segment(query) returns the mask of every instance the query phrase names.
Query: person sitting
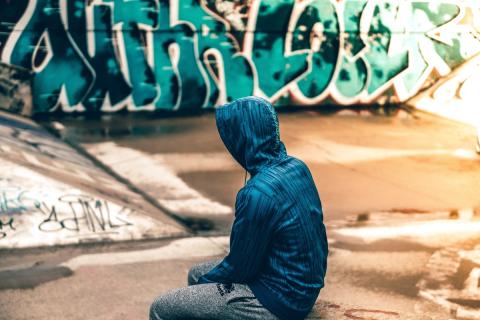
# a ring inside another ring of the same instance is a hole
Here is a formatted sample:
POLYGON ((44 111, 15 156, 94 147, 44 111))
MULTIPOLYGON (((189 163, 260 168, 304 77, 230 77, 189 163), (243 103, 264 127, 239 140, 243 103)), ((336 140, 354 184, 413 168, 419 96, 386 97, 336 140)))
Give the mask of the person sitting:
POLYGON ((327 267, 328 246, 320 198, 310 171, 304 162, 287 154, 285 146, 280 139, 278 119, 273 106, 266 100, 255 97, 247 97, 236 100, 217 109, 215 113, 218 132, 227 149, 235 159, 251 176, 237 195, 235 207, 235 216, 230 239, 230 251, 223 260, 203 263, 192 268, 188 276, 188 287, 173 290, 155 299, 150 309, 150 320, 195 319, 280 319, 289 320, 304 319, 312 309, 322 287, 327 267))

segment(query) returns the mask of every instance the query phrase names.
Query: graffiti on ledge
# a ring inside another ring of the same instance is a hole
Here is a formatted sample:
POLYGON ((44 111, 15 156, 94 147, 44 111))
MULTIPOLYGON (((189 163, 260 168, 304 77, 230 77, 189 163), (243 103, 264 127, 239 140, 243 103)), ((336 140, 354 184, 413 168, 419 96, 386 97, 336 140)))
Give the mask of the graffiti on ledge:
POLYGON ((210 0, 96 0, 84 1, 62 0, 0 0, 0 45, 1 61, 33 70, 33 99, 35 112, 105 112, 167 109, 204 108, 213 107, 242 96, 253 95, 262 96, 279 105, 308 105, 330 103, 345 105, 377 102, 381 103, 405 101, 480 51, 480 5, 478 1, 442 0, 259 0, 230 1, 210 0))
POLYGON ((135 211, 130 208, 117 206, 104 199, 97 199, 90 196, 79 194, 68 194, 62 195, 53 202, 44 199, 40 200, 36 198, 37 190, 24 190, 18 187, 6 187, 0 188, 0 239, 7 237, 9 233, 17 231, 18 224, 25 224, 25 219, 32 218, 38 226, 38 230, 42 232, 57 232, 64 231, 72 233, 75 236, 93 234, 97 235, 101 234, 118 233, 118 228, 126 227, 134 225, 128 219, 135 211), (24 216, 25 213, 28 217, 24 216))

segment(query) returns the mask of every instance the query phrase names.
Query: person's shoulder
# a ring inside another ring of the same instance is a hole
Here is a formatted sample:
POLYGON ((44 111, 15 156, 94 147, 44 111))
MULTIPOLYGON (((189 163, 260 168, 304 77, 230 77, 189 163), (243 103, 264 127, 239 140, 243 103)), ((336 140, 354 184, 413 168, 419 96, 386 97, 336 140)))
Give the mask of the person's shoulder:
POLYGON ((306 163, 302 160, 293 156, 290 156, 289 154, 288 159, 291 165, 296 166, 300 166, 308 169, 308 167, 306 163))
POLYGON ((243 197, 252 197, 265 196, 270 197, 273 195, 269 192, 269 188, 263 183, 262 179, 257 179, 261 177, 256 177, 253 179, 249 180, 245 186, 240 189, 238 194, 243 197))
POLYGON ((258 186, 254 184, 244 186, 237 194, 236 210, 236 214, 242 207, 246 208, 250 208, 252 206, 258 209, 260 206, 261 210, 243 210, 242 214, 244 218, 257 220, 262 219, 271 215, 272 211, 276 206, 276 200, 271 193, 267 190, 258 186))
POLYGON ((288 156, 280 162, 274 165, 265 168, 259 172, 251 179, 246 184, 243 189, 251 188, 271 197, 272 198, 276 198, 281 192, 290 179, 297 179, 311 175, 308 166, 301 160, 292 156, 288 156))
POLYGON ((240 197, 257 197, 255 198, 261 197, 268 198, 271 200, 275 200, 276 196, 275 197, 276 192, 275 191, 277 183, 274 180, 277 178, 268 175, 264 172, 260 172, 247 182, 247 184, 239 191, 240 197))
POLYGON ((304 161, 298 158, 292 156, 288 156, 290 157, 290 164, 292 167, 293 168, 302 172, 307 175, 311 176, 310 168, 308 166, 304 161))

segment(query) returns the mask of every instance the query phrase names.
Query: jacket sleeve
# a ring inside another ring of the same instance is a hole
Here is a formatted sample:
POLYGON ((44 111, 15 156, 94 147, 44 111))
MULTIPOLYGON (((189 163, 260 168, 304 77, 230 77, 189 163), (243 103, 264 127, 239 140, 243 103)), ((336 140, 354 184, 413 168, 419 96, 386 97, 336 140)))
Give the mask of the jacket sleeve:
POLYGON ((273 226, 272 215, 274 211, 274 203, 271 198, 257 190, 252 188, 248 188, 240 191, 237 197, 235 209, 235 219, 232 228, 230 240, 230 251, 220 264, 199 279, 198 284, 207 283, 246 283, 254 279, 261 269, 265 259, 272 235, 273 226))

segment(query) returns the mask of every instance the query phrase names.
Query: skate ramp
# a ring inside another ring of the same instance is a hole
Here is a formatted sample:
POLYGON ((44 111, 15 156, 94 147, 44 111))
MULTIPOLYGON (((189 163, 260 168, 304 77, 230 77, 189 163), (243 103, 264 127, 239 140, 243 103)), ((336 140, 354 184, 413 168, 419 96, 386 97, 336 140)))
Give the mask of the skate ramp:
POLYGON ((0 111, 0 167, 2 171, 0 178, 0 249, 6 249, 74 244, 89 242, 107 242, 172 237, 186 234, 186 230, 156 207, 113 177, 76 149, 51 134, 31 120, 5 113, 0 111))

